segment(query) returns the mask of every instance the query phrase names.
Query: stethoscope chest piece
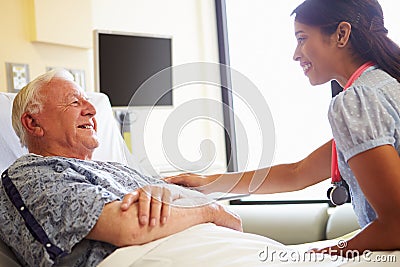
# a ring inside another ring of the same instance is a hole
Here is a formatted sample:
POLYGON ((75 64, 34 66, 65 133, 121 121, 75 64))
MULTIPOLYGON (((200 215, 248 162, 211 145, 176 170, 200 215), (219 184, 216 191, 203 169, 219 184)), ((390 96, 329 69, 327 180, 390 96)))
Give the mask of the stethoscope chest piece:
POLYGON ((341 181, 339 182, 335 182, 333 186, 328 189, 327 193, 328 197, 332 203, 333 204, 337 206, 340 205, 342 205, 348 201, 349 197, 349 193, 347 188, 341 181))

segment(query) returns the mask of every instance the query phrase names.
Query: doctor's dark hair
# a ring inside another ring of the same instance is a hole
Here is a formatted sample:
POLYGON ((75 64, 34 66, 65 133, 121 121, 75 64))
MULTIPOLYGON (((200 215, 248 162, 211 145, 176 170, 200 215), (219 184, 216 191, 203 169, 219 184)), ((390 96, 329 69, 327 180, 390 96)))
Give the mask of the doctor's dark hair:
POLYGON ((377 0, 306 0, 294 10, 291 15, 295 14, 295 20, 300 23, 320 28, 323 34, 330 35, 335 32, 340 22, 347 22, 351 24, 352 28, 350 36, 350 42, 354 55, 364 61, 372 61, 398 81, 400 82, 400 47, 387 36, 388 31, 384 25, 384 18, 382 9, 377 0))

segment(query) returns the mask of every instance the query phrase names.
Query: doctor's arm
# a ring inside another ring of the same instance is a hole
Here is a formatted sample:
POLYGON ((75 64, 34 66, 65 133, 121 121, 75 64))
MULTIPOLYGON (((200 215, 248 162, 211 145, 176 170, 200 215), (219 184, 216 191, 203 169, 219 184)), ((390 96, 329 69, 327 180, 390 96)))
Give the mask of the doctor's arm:
POLYGON ((244 193, 258 193, 262 194, 284 192, 299 190, 324 180, 330 177, 332 145, 332 141, 330 140, 315 150, 303 159, 297 162, 288 164, 282 164, 250 171, 221 174, 217 174, 205 176, 192 174, 184 174, 164 179, 168 182, 196 188, 204 193, 219 192, 244 193))

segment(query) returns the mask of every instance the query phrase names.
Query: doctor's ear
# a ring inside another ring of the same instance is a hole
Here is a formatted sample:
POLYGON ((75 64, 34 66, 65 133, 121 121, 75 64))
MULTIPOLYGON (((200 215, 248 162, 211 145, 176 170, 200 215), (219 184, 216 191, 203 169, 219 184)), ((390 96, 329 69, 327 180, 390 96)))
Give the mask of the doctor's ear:
POLYGON ((351 30, 352 28, 350 23, 346 22, 340 22, 337 28, 336 33, 336 39, 338 47, 345 47, 348 43, 350 38, 351 30))
POLYGON ((40 125, 38 123, 33 114, 25 113, 21 116, 21 122, 26 131, 30 134, 34 136, 39 137, 44 135, 44 132, 40 125))

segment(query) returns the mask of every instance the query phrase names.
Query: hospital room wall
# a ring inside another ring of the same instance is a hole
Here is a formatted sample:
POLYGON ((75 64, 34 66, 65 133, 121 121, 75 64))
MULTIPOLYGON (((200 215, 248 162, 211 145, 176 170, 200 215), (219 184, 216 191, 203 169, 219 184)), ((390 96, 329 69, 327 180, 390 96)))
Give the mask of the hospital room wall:
MULTIPOLYGON (((0 68, 0 91, 7 91, 6 69, 5 62, 28 64, 31 79, 45 72, 47 67, 64 67, 70 69, 84 70, 85 76, 86 91, 94 91, 94 72, 92 30, 97 29, 149 34, 170 35, 173 39, 173 66, 193 62, 218 62, 218 50, 214 4, 214 0, 112 0, 50 0, 0 0, 0 68), (64 39, 68 35, 72 40, 64 39), (68 19, 64 19, 67 14, 68 19)), ((200 127, 193 127, 179 142, 182 153, 186 158, 195 160, 199 152, 199 147, 192 144, 200 144, 201 140, 211 139, 216 146, 217 153, 215 161, 218 166, 225 164, 225 153, 223 129, 214 123, 208 122, 203 122, 200 127)), ((220 91, 217 87, 211 88, 203 85, 199 85, 183 90, 178 90, 174 96, 174 108, 181 103, 189 99, 204 98, 221 100, 220 91)), ((149 148, 156 162, 162 165, 168 163, 162 157, 158 157, 160 143, 156 144, 149 148)), ((160 122, 165 119, 166 112, 160 110, 160 122)), ((204 113, 210 112, 209 107, 205 106, 204 113)))

